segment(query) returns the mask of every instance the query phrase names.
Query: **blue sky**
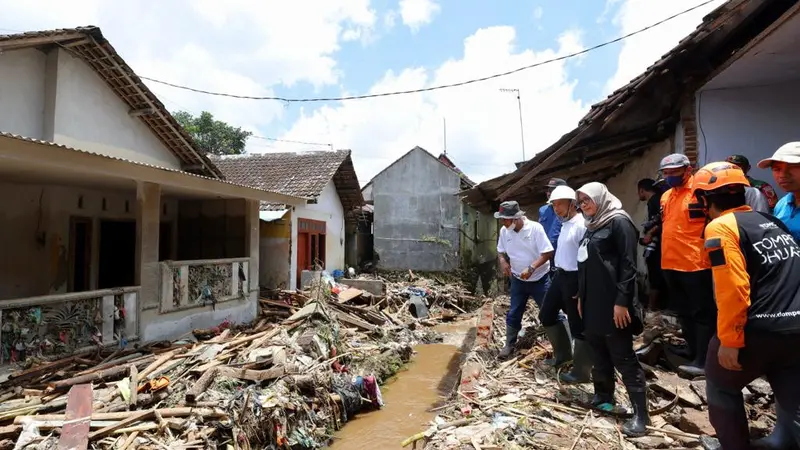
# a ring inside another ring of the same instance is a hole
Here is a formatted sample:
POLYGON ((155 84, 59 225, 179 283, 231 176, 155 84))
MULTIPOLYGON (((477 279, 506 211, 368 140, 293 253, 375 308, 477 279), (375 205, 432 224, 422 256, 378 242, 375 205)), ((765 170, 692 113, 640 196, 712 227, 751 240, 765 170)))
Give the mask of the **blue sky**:
MULTIPOLYGON (((206 90, 257 96, 324 97, 425 88, 490 75, 581 50, 651 24, 701 2, 697 0, 658 2, 651 0, 459 0, 299 0, 295 3, 275 0, 175 0, 154 6, 154 2, 117 2, 110 0, 77 0, 70 2, 0 0, 0 30, 37 30, 98 24, 114 46, 139 75, 206 90)), ((416 144, 438 155, 444 148, 443 119, 447 121, 447 151, 457 164, 478 182, 511 170, 522 155, 518 112, 515 98, 498 90, 502 88, 520 88, 524 112, 525 157, 544 149, 575 126, 591 105, 633 78, 690 32, 719 1, 643 34, 577 58, 549 64, 489 82, 428 93, 346 102, 291 104, 208 96, 147 82, 170 110, 185 109, 196 114, 206 109, 219 118, 267 137, 328 144, 335 148, 351 148, 361 184, 416 144)), ((325 150, 327 146, 300 145, 251 139, 247 147, 250 152, 325 150)))

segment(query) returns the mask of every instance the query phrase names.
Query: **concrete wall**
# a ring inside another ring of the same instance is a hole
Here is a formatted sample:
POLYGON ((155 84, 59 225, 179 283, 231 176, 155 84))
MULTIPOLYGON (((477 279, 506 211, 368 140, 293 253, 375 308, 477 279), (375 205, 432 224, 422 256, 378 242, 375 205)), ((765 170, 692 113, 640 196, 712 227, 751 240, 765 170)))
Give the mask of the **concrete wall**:
MULTIPOLYGON (((778 85, 702 91, 696 95, 698 133, 698 142, 700 150, 700 165, 724 159, 730 154, 743 154, 748 158, 753 166, 761 159, 771 156, 777 148, 787 142, 800 140, 800 127, 797 126, 796 119, 800 114, 800 80, 778 85)), ((774 181, 771 172, 754 167, 750 173, 752 177, 769 182, 780 196, 784 194, 774 181)))
POLYGON ((129 108, 89 66, 60 49, 53 50, 48 54, 32 49, 0 53, 0 130, 38 139, 51 141, 88 151, 150 164, 179 169, 181 164, 140 118, 129 116, 129 108))
POLYGON ((379 256, 379 267, 391 270, 408 269, 426 271, 451 271, 459 266, 460 229, 462 220, 461 203, 457 196, 460 186, 460 176, 423 150, 418 149, 409 153, 373 179, 374 217, 374 247, 379 256))
POLYGON ((259 279, 261 287, 268 288, 289 289, 291 285, 290 281, 292 256, 291 251, 292 216, 291 212, 287 212, 285 216, 281 219, 270 222, 260 221, 260 274, 259 279))
POLYGON ((292 252, 290 283, 292 289, 296 288, 297 280, 297 242, 298 218, 322 221, 326 222, 326 245, 325 254, 326 258, 325 265, 326 269, 329 273, 336 269, 345 270, 345 233, 344 210, 332 179, 324 188, 317 200, 317 204, 311 204, 295 207, 294 212, 291 216, 291 227, 292 231, 291 254, 292 252))
MULTIPOLYGON (((18 298, 67 292, 67 280, 69 276, 68 262, 70 243, 70 216, 92 218, 92 267, 90 285, 96 288, 99 253, 99 224, 101 219, 120 220, 136 220, 136 192, 118 192, 61 186, 10 184, 0 183, 0 203, 3 207, 0 211, 0 246, 3 250, 0 255, 0 299, 18 298), (102 207, 105 198, 105 211, 102 207)), ((178 204, 173 200, 164 200, 166 212, 162 209, 162 220, 175 222, 178 204)))
POLYGON ((0 53, 0 130, 43 140, 45 95, 45 78, 46 56, 42 52, 32 49, 0 53))
POLYGON ((491 215, 483 214, 464 203, 462 211, 463 220, 462 227, 463 232, 461 236, 461 254, 462 264, 466 267, 482 264, 482 263, 495 260, 497 256, 496 250, 498 234, 498 220, 491 215))

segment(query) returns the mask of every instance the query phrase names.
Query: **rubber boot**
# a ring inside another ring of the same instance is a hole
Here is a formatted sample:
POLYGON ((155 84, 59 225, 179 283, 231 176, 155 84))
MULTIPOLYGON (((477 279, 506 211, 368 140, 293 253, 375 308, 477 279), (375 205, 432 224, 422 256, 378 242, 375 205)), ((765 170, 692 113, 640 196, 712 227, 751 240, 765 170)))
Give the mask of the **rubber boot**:
POLYGON ((614 396, 615 386, 615 380, 593 380, 594 389, 594 393, 591 404, 592 406, 603 409, 612 409, 617 404, 614 396), (603 405, 608 405, 608 407, 604 407, 603 405))
POLYGON ((696 333, 695 356, 692 362, 686 365, 682 365, 678 367, 679 371, 685 374, 696 377, 705 375, 705 365, 707 352, 709 343, 714 334, 714 328, 699 324, 695 326, 696 333))
POLYGON ((630 437, 637 437, 645 435, 647 430, 646 426, 650 425, 650 420, 647 402, 646 392, 633 392, 629 391, 629 397, 633 407, 634 412, 634 416, 623 424, 622 429, 622 433, 630 437))
POLYGON ((590 381, 590 375, 593 364, 591 348, 583 339, 576 339, 574 342, 573 365, 570 372, 560 374, 560 380, 567 384, 571 384, 586 383, 590 381))
POLYGON ((751 442, 751 448, 759 450, 796 450, 799 448, 793 436, 792 431, 793 423, 792 414, 781 409, 779 404, 776 401, 776 414, 777 418, 775 426, 771 434, 767 436, 751 442))
POLYGON ((511 326, 507 326, 506 340, 506 344, 501 350, 499 354, 499 358, 506 358, 510 357, 514 350, 514 346, 517 340, 518 335, 520 330, 515 328, 511 326))
POLYGON ((555 325, 549 327, 545 327, 545 331, 550 341, 553 348, 554 357, 551 359, 545 359, 544 364, 558 368, 572 361, 572 344, 568 333, 566 323, 560 322, 555 325))

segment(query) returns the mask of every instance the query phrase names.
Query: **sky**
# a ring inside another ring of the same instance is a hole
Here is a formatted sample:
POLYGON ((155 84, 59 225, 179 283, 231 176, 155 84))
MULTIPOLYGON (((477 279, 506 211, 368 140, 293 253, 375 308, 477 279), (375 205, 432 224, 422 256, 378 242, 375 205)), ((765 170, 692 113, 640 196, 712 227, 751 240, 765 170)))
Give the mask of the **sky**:
MULTIPOLYGON (((96 25, 138 75, 208 91, 250 96, 278 96, 286 98, 325 98, 413 90, 476 79, 578 52, 637 30, 704 2, 700 0, 355 0, 188 0, 120 2, 109 0, 0 0, 0 33, 96 25)), ((350 149, 361 185, 416 145, 436 155, 444 151, 472 179, 479 182, 514 170, 514 163, 524 159, 528 159, 574 128, 590 106, 634 78, 696 28, 703 16, 724 2, 717 0, 650 30, 601 49, 484 82, 428 92, 351 101, 295 103, 238 99, 206 95, 145 81, 170 111, 210 112, 219 119, 254 132, 247 145, 247 152, 300 151, 350 149), (522 109, 522 127, 516 94, 501 89, 519 90, 522 109), (300 141, 304 144, 276 141, 272 139, 300 141)))

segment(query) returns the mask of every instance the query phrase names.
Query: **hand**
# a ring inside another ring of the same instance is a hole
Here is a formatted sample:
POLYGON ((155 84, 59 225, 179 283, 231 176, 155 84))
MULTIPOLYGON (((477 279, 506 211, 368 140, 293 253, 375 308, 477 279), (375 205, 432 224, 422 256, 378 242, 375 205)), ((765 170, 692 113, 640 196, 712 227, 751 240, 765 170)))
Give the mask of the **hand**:
POLYGON ((631 322, 631 318, 627 307, 616 305, 614 307, 614 322, 617 328, 622 329, 628 326, 631 322))
POLYGON ((527 280, 532 275, 533 271, 533 269, 529 266, 530 267, 526 267, 520 275, 520 278, 523 280, 527 280))
POLYGON ((504 276, 509 277, 511 276, 511 270, 510 266, 507 262, 503 260, 501 263, 501 270, 504 276))
POLYGON ((724 368, 731 371, 741 371, 742 368, 739 362, 739 349, 737 348, 723 347, 725 346, 720 345, 718 352, 718 360, 720 365, 724 368))
POLYGON ((575 299, 577 303, 577 307, 578 313, 580 318, 582 318, 582 308, 580 299, 578 296, 574 296, 573 299, 575 299))

